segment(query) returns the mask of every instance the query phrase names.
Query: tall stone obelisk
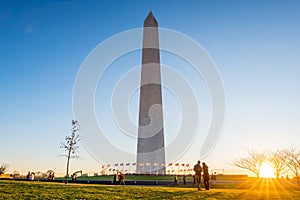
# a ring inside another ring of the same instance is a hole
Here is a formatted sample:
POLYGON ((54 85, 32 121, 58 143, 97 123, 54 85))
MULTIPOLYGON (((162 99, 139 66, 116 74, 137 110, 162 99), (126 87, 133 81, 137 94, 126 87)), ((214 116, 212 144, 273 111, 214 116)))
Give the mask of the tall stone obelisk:
POLYGON ((162 103, 161 75, 160 70, 160 56, 158 32, 158 24, 151 11, 144 22, 143 37, 142 62, 140 96, 139 119, 138 135, 136 172, 138 173, 165 174, 165 158, 164 135, 163 110, 162 103))

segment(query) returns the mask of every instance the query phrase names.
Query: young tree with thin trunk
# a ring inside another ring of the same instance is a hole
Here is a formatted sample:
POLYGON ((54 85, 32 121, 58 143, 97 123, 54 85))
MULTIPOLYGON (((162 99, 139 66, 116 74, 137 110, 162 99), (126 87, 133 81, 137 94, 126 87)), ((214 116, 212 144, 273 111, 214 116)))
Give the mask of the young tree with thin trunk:
POLYGON ((295 176, 297 180, 297 182, 300 186, 299 177, 300 179, 300 151, 294 148, 290 148, 288 149, 284 149, 284 153, 286 157, 286 164, 291 171, 295 176))
POLYGON ((284 151, 286 150, 282 149, 279 149, 281 150, 278 150, 270 152, 268 160, 273 164, 274 173, 277 179, 285 173, 287 172, 287 168, 286 161, 287 158, 284 151))
POLYGON ((67 184, 68 183, 69 171, 70 158, 79 158, 75 154, 78 148, 79 148, 77 144, 79 141, 80 140, 79 135, 79 125, 77 120, 72 120, 72 124, 71 135, 65 137, 65 142, 63 143, 61 143, 61 148, 63 148, 67 153, 67 155, 62 155, 66 157, 67 157, 67 164, 66 169, 65 184, 67 184))
POLYGON ((266 159, 266 154, 263 150, 263 152, 259 152, 254 150, 248 150, 248 156, 244 157, 236 158, 238 159, 233 160, 232 165, 240 168, 248 170, 252 172, 259 178, 261 166, 262 164, 266 159))

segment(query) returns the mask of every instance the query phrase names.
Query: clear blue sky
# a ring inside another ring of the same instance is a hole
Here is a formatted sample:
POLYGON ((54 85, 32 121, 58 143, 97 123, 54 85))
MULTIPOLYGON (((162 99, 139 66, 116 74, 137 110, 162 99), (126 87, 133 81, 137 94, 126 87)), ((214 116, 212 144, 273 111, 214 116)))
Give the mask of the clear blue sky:
MULTIPOLYGON (((191 37, 204 47, 218 66, 225 86, 227 101, 226 107, 227 111, 223 134, 215 149, 207 159, 212 168, 232 168, 228 164, 231 159, 243 153, 244 148, 252 147, 257 149, 299 146, 300 90, 300 21, 300 1, 237 1, 90 1, 10 1, 1 0, 0 5, 0 70, 0 120, 1 129, 0 162, 11 164, 9 171, 18 170, 22 172, 52 169, 63 173, 65 166, 65 160, 57 156, 64 153, 58 147, 70 130, 70 123, 72 119, 72 95, 74 82, 81 63, 93 48, 108 37, 129 29, 142 27, 144 19, 151 9, 162 27, 177 30, 191 37)), ((71 170, 82 169, 88 171, 97 171, 100 165, 81 147, 80 153, 82 160, 72 161, 71 170)), ((197 153, 190 153, 183 161, 194 162, 197 158, 197 153)), ((198 147, 194 146, 192 150, 197 151, 198 147)))

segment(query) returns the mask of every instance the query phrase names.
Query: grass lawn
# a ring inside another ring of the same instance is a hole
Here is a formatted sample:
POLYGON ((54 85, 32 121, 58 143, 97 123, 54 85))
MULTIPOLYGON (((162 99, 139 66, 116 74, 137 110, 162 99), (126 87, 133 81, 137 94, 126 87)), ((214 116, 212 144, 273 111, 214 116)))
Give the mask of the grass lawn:
POLYGON ((36 182, 31 182, 7 180, 0 180, 0 199, 136 199, 140 198, 151 199, 220 199, 300 199, 300 187, 292 184, 289 182, 280 183, 275 180, 269 181, 263 179, 257 181, 247 182, 240 184, 223 184, 213 185, 212 189, 208 191, 197 191, 195 187, 188 186, 186 187, 179 186, 173 187, 149 186, 119 186, 71 184, 67 185, 60 183, 36 182))

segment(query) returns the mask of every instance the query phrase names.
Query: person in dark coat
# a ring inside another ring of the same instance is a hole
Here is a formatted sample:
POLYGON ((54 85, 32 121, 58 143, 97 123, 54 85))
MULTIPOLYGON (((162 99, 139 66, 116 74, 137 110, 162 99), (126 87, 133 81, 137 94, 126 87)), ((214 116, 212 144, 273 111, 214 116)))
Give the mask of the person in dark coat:
POLYGON ((194 165, 195 177, 196 181, 198 190, 201 190, 200 186, 201 180, 202 167, 200 166, 200 162, 199 160, 195 166, 194 165))
POLYGON ((174 178, 174 185, 178 185, 178 175, 175 175, 174 178))
POLYGON ((28 181, 30 178, 30 174, 31 174, 29 170, 28 173, 26 177, 28 181))
POLYGON ((203 173, 204 185, 206 190, 209 190, 209 178, 208 165, 207 167, 206 163, 203 162, 202 164, 203 168, 203 173))
POLYGON ((183 178, 183 185, 186 185, 186 175, 184 173, 183 178))

